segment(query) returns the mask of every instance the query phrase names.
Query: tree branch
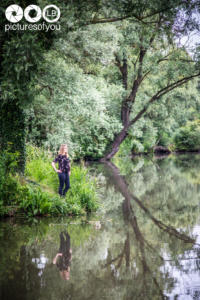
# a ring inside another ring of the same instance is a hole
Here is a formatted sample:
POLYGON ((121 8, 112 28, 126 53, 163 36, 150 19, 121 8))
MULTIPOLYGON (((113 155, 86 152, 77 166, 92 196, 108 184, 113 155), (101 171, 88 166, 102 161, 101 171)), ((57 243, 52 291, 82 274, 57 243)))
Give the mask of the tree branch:
POLYGON ((141 111, 140 111, 132 121, 130 121, 128 127, 129 127, 135 123, 138 120, 142 117, 147 110, 150 104, 154 102, 160 98, 167 93, 180 86, 196 77, 200 76, 200 73, 187 77, 185 77, 167 86, 160 90, 154 95, 151 98, 141 111))
POLYGON ((193 63, 197 63, 193 60, 181 59, 171 59, 163 58, 159 60, 158 60, 157 64, 158 63, 165 61, 175 61, 173 62, 177 61, 181 61, 191 63, 192 62, 193 63))
MULTIPOLYGON (((167 11, 174 8, 176 6, 169 6, 171 7, 166 7, 162 9, 158 10, 155 11, 149 14, 142 16, 138 16, 134 14, 127 15, 120 17, 104 18, 100 19, 96 19, 96 18, 89 21, 85 25, 95 24, 104 23, 110 23, 124 20, 130 18, 134 18, 138 21, 141 22, 146 19, 147 19, 156 15, 167 11)), ((179 1, 181 2, 177 4, 177 6, 182 4, 185 2, 179 1)))
POLYGON ((125 15, 127 16, 119 17, 115 17, 107 19, 101 18, 103 19, 95 19, 91 20, 86 24, 85 25, 95 24, 104 23, 110 23, 124 20, 125 19, 131 18, 135 16, 132 15, 125 15))
POLYGON ((47 88, 49 90, 50 96, 51 98, 53 95, 53 88, 48 85, 45 85, 40 83, 40 88, 41 86, 40 91, 41 91, 45 88, 47 88))

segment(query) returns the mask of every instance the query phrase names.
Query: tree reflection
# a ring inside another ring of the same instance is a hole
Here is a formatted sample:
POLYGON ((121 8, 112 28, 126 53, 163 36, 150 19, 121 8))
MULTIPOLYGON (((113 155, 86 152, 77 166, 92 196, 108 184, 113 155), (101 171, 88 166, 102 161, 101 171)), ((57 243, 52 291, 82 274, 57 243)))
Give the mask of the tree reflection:
POLYGON ((155 245, 149 240, 152 236, 145 237, 145 235, 140 228, 138 220, 134 211, 133 205, 137 204, 146 216, 151 220, 158 230, 163 232, 163 238, 166 233, 169 240, 171 239, 175 244, 178 240, 185 243, 181 245, 182 251, 186 250, 184 244, 189 244, 189 248, 198 247, 199 243, 195 243, 195 238, 191 238, 189 235, 179 231, 174 227, 168 224, 166 224, 161 220, 155 217, 139 198, 136 197, 130 190, 124 176, 121 176, 118 168, 111 162, 105 162, 106 166, 110 173, 109 177, 116 190, 120 192, 124 196, 124 200, 122 206, 124 221, 127 227, 126 231, 127 231, 123 249, 120 254, 106 263, 104 267, 107 267, 113 263, 117 263, 116 268, 117 269, 121 266, 123 258, 125 257, 126 267, 130 267, 131 263, 130 261, 131 251, 137 253, 134 257, 134 261, 136 264, 135 269, 139 270, 138 274, 135 278, 138 283, 138 289, 135 289, 131 299, 135 299, 140 296, 142 299, 165 299, 164 291, 166 290, 168 282, 168 290, 174 279, 168 275, 170 274, 165 274, 161 271, 160 267, 165 264, 165 259, 162 254, 162 249, 159 249, 157 244, 155 245), (134 235, 132 245, 131 245, 129 227, 131 227, 134 235), (137 297, 136 296, 136 290, 138 291, 137 297), (130 246, 132 246, 132 251, 130 246))

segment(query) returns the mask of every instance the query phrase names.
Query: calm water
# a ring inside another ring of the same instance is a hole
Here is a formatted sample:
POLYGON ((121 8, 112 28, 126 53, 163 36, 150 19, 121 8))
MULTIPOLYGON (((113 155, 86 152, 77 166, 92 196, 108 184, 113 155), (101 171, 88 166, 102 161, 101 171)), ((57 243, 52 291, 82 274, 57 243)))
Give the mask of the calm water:
POLYGON ((0 300, 33 300, 66 300, 103 299, 116 300, 149 299, 177 299, 181 300, 200 299, 200 156, 195 155, 158 159, 149 159, 137 158, 133 162, 129 160, 119 161, 114 165, 110 163, 106 165, 100 164, 90 165, 90 172, 98 177, 101 206, 97 214, 92 216, 88 219, 84 217, 76 219, 66 218, 37 219, 30 221, 9 219, 0 222, 0 300))

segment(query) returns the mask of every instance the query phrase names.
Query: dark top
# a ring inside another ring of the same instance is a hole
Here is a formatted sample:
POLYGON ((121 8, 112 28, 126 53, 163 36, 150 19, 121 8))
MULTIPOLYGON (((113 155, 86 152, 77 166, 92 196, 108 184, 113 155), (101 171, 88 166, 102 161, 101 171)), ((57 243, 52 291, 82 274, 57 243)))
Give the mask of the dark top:
POLYGON ((67 270, 71 263, 71 258, 72 256, 70 252, 70 234, 69 236, 68 232, 61 232, 60 235, 60 247, 58 251, 58 253, 62 253, 62 256, 60 256, 56 264, 60 271, 67 270))
POLYGON ((60 170, 64 173, 69 172, 70 170, 70 159, 66 157, 68 156, 59 154, 53 161, 53 162, 57 163, 58 161, 59 166, 59 170, 60 170))
POLYGON ((70 253, 65 253, 61 256, 59 258, 57 262, 56 263, 57 266, 60 271, 68 270, 68 266, 69 268, 71 264, 71 253, 69 252, 70 253))

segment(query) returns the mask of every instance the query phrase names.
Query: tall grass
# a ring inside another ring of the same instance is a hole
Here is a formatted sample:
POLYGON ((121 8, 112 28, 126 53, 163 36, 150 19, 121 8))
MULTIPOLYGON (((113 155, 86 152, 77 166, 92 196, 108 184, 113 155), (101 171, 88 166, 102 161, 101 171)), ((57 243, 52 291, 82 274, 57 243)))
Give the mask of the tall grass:
MULTIPOLYGON (((96 184, 95 179, 90 178, 89 174, 87 169, 82 166, 75 165, 71 162, 70 188, 66 194, 65 201, 68 207, 75 207, 77 212, 80 208, 80 212, 90 212, 96 210, 98 206, 97 203, 96 184)), ((52 168, 51 163, 53 161, 54 157, 49 153, 29 145, 27 148, 27 160, 26 169, 25 173, 27 177, 39 184, 43 189, 49 193, 58 195, 58 188, 59 184, 58 175, 52 168)))
MULTIPOLYGON (((0 193, 1 197, 0 206, 0 215, 5 215, 8 211, 7 207, 15 205, 22 211, 29 216, 42 215, 82 215, 96 210, 98 206, 98 203, 96 191, 96 181, 90 177, 87 170, 82 166, 71 164, 71 168, 70 183, 71 187, 68 191, 65 198, 61 198, 58 194, 58 187, 59 183, 58 176, 53 169, 51 165, 53 158, 51 153, 28 144, 27 149, 27 160, 25 172, 25 178, 7 171, 6 180, 0 184, 0 193)), ((6 160, 5 155, 0 158, 0 164, 2 168, 7 164, 3 162, 6 160)), ((1 171, 1 176, 5 172, 1 171)), ((11 160, 10 165, 14 164, 11 160)))

